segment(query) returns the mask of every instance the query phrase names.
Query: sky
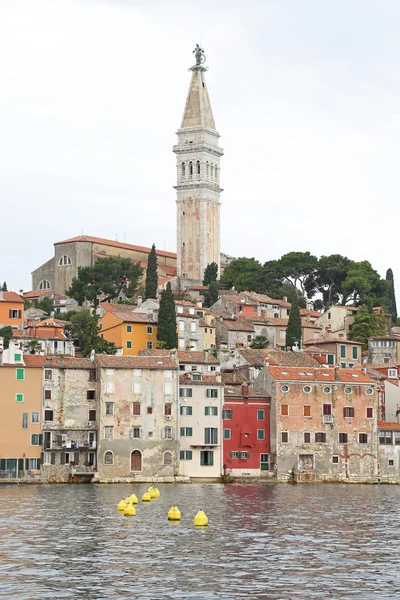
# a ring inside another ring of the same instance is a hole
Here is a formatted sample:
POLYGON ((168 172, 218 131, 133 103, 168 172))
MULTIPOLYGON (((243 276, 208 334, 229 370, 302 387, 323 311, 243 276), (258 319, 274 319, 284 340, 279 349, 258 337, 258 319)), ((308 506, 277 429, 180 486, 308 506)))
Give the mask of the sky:
POLYGON ((400 259, 395 248, 398 235, 400 104, 400 2, 396 0, 239 0, 164 1, 140 0, 0 0, 0 281, 6 280, 10 290, 31 290, 31 271, 53 256, 53 242, 84 234, 176 251, 175 159, 172 149, 183 112, 196 42, 204 48, 209 70, 206 77, 216 125, 225 154, 221 161, 221 228, 221 250, 235 257, 246 256, 265 262, 295 250, 321 255, 341 253, 355 260, 369 260, 383 277, 390 266, 400 279, 400 259))

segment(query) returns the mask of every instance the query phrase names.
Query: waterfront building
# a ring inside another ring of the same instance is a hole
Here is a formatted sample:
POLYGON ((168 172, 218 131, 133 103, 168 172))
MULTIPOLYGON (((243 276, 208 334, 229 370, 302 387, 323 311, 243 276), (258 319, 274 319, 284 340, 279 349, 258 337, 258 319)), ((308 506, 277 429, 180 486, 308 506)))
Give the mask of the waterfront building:
POLYGON ((98 474, 100 478, 155 477, 171 477, 179 473, 179 459, 177 430, 178 414, 178 363, 169 356, 151 356, 125 357, 102 355, 96 355, 96 363, 98 368, 99 408, 98 474))
POLYGON ((223 467, 225 475, 243 477, 269 475, 273 474, 274 464, 270 454, 270 398, 264 391, 248 386, 247 382, 243 382, 242 385, 225 385, 224 392, 224 401, 222 413, 223 427, 223 467))

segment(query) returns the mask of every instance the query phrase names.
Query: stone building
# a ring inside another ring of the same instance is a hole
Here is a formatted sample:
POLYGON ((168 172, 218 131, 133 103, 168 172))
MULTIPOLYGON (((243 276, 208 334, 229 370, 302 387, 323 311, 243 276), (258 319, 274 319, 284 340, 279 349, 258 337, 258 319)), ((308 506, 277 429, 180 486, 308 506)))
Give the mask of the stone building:
POLYGON ((205 329, 199 326, 201 320, 196 310, 196 306, 187 301, 175 301, 178 339, 178 350, 186 350, 199 351, 204 349, 204 341, 205 329))
POLYGON ((172 477, 179 474, 179 461, 177 427, 178 419, 178 404, 177 400, 178 384, 177 376, 178 370, 177 362, 166 356, 155 356, 123 357, 103 355, 96 355, 98 369, 99 403, 98 476, 102 479, 146 477, 172 477))
POLYGON ((277 477, 279 481, 340 481, 367 482, 376 481, 378 472, 377 421, 378 403, 375 385, 372 379, 361 370, 350 369, 304 368, 270 366, 263 369, 256 381, 256 385, 265 389, 271 397, 271 453, 276 456, 277 477))
POLYGON ((232 318, 227 315, 221 315, 216 317, 212 323, 216 328, 216 344, 218 348, 232 350, 238 347, 249 347, 255 337, 255 334, 253 325, 243 318, 241 319, 232 318))
POLYGON ((377 424, 378 428, 378 441, 379 445, 378 460, 378 473, 379 481, 383 483, 400 483, 400 424, 391 422, 381 421, 379 420, 377 424))
POLYGON ((314 339, 304 342, 304 350, 309 353, 318 357, 326 364, 343 368, 360 368, 362 363, 362 344, 358 342, 348 340, 341 336, 336 338, 329 335, 325 338, 314 339))
POLYGON ((368 363, 372 364, 387 363, 391 363, 400 360, 400 337, 392 335, 385 335, 381 336, 375 336, 368 339, 368 363))
POLYGON ((177 132, 178 142, 173 148, 177 158, 177 182, 175 188, 177 192, 177 274, 184 285, 201 284, 206 266, 214 261, 220 268, 220 192, 220 159, 223 154, 218 142, 220 136, 216 129, 205 79, 206 68, 200 63, 190 68, 192 75, 181 125, 177 132))

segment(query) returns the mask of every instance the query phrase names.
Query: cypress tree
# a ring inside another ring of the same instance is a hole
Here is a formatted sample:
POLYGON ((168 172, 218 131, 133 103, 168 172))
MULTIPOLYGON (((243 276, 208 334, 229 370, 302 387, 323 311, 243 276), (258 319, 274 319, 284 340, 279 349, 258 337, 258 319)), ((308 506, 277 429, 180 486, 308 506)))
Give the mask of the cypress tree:
POLYGON ((388 293, 389 297, 389 302, 390 310, 392 317, 392 322, 395 324, 397 320, 397 310, 395 293, 394 282, 394 278, 392 269, 388 268, 386 275, 386 280, 389 282, 390 286, 388 293))
POLYGON ((204 272, 203 281, 203 286, 207 286, 212 282, 217 281, 218 275, 218 266, 215 262, 211 262, 213 263, 208 264, 204 272))
POLYGON ((8 291, 7 283, 4 281, 2 288, 2 291, 8 291))
POLYGON ((298 298, 296 293, 293 299, 290 311, 288 323, 286 331, 286 346, 291 348, 294 346, 296 341, 300 349, 301 345, 301 340, 302 336, 301 325, 301 321, 298 298))
POLYGON ((146 274, 145 299, 151 298, 152 300, 157 298, 158 287, 157 258, 155 244, 153 244, 150 252, 148 256, 148 260, 146 274))
POLYGON ((204 301, 203 306, 206 308, 210 308, 214 303, 218 301, 219 295, 219 282, 217 281, 212 281, 208 284, 208 288, 204 295, 204 301))
POLYGON ((176 349, 178 344, 176 319, 175 304, 170 282, 168 282, 165 290, 161 294, 158 318, 157 339, 161 347, 169 349, 176 349))

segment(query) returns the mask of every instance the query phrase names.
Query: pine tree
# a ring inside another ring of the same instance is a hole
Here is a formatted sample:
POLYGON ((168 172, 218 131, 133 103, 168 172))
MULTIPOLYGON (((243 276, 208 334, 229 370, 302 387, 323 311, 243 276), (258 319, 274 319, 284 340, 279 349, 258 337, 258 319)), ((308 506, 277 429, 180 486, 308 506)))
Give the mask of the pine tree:
POLYGON ((6 281, 5 280, 2 287, 2 291, 8 291, 8 289, 6 281))
POLYGON ((157 258, 155 244, 153 244, 150 252, 148 256, 148 260, 146 274, 145 299, 151 298, 152 299, 156 299, 158 290, 158 273, 157 258))
POLYGON ((204 295, 204 300, 203 304, 205 308, 210 308, 214 303, 218 301, 219 295, 219 282, 217 281, 212 281, 208 284, 208 288, 204 295))
POLYGON ((211 262, 213 263, 208 264, 204 272, 203 281, 203 286, 207 286, 212 282, 217 281, 218 275, 218 266, 215 262, 211 262))
POLYGON ((165 290, 161 294, 158 318, 157 337, 160 346, 169 349, 176 349, 178 344, 175 307, 175 304, 170 282, 168 282, 165 290))
POLYGON ((385 332, 385 319, 383 315, 377 315, 369 311, 367 306, 363 305, 358 310, 349 333, 349 339, 362 343, 362 349, 368 349, 368 338, 372 336, 383 335, 385 332))
POLYGON ((388 293, 389 297, 389 302, 390 310, 392 317, 392 322, 395 324, 397 320, 397 310, 395 293, 394 282, 394 278, 392 269, 388 269, 386 275, 386 280, 389 282, 390 286, 388 293))
POLYGON ((297 296, 294 296, 291 307, 289 317, 288 323, 286 331, 286 347, 292 348, 296 341, 299 348, 301 347, 302 330, 301 329, 301 320, 298 300, 297 296))

